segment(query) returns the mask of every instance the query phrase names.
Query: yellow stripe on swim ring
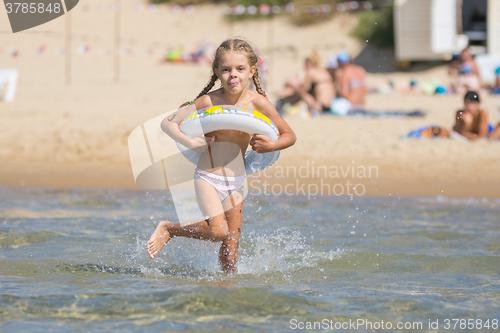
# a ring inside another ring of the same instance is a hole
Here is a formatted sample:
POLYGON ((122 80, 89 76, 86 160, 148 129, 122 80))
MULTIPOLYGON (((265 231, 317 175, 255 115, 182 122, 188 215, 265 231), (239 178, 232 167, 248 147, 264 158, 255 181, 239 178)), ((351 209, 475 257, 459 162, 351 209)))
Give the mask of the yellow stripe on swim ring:
POLYGON ((257 119, 260 119, 265 122, 269 125, 271 124, 271 120, 266 116, 260 112, 255 110, 254 109, 253 114, 257 119))
POLYGON ((219 106, 212 106, 205 110, 204 114, 221 113, 223 112, 223 108, 219 106))

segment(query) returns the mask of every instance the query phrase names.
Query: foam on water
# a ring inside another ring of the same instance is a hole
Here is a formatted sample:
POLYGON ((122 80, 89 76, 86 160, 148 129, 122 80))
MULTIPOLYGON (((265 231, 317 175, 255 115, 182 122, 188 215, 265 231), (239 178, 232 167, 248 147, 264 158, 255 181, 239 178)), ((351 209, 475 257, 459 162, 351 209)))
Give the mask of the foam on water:
MULTIPOLYGON (((306 237, 298 231, 287 228, 280 228, 269 234, 259 231, 252 231, 242 236, 240 243, 240 249, 238 261, 238 276, 243 279, 247 276, 256 276, 277 273, 288 273, 282 277, 288 277, 295 272, 303 268, 311 268, 317 266, 319 262, 336 260, 348 251, 337 249, 326 252, 314 251, 308 243, 306 237)), ((178 278, 200 280, 222 280, 228 277, 221 273, 218 261, 218 254, 221 243, 178 238, 170 240, 155 259, 150 260, 146 252, 147 238, 137 235, 134 246, 130 247, 117 246, 117 250, 113 256, 115 260, 130 267, 134 267, 146 277, 153 278, 164 278, 168 276, 178 278), (120 258, 125 258, 123 262, 120 258)))

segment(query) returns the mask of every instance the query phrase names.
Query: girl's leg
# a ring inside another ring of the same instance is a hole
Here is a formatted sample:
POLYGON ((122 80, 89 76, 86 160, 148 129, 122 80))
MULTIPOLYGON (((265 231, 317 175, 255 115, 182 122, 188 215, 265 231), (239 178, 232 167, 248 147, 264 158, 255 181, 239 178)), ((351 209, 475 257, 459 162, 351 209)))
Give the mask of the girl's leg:
POLYGON ((234 192, 231 196, 225 199, 223 204, 226 210, 225 215, 228 226, 228 233, 226 238, 222 242, 219 254, 219 263, 223 272, 228 273, 237 273, 237 265, 239 241, 241 232, 242 223, 243 195, 239 192, 234 192))
POLYGON ((208 240, 215 242, 221 241, 226 238, 228 231, 228 226, 222 205, 217 193, 211 184, 201 179, 196 179, 195 186, 198 203, 203 215, 209 217, 205 220, 174 224, 168 221, 161 221, 148 242, 147 250, 151 258, 155 257, 170 238, 178 236, 197 239, 208 240))

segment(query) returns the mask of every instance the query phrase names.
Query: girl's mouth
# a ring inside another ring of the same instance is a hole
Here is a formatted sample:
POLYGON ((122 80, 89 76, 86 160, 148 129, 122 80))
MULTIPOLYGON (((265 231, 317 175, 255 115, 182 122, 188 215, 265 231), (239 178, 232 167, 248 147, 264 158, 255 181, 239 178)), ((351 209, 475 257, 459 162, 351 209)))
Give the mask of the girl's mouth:
POLYGON ((234 87, 238 85, 238 82, 235 80, 231 80, 228 82, 231 87, 234 87))

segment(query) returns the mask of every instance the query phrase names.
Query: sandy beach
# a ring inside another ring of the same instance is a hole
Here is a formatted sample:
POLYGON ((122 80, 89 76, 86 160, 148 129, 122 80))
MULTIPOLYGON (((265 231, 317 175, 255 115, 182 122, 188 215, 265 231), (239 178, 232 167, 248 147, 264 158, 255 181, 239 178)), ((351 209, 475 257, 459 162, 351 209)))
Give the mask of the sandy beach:
MULTIPOLYGON (((258 21, 229 24, 224 20, 221 6, 198 6, 193 13, 174 13, 167 7, 158 7, 154 13, 134 11, 138 2, 124 0, 121 21, 122 26, 120 48, 130 50, 119 57, 119 83, 113 83, 113 11, 101 11, 92 4, 85 11, 81 5, 71 12, 71 65, 66 67, 64 54, 57 53, 64 45, 64 35, 67 18, 63 17, 28 31, 12 34, 5 11, 0 16, 0 67, 18 69, 20 74, 15 101, 0 104, 0 185, 19 186, 120 188, 139 189, 134 183, 126 141, 131 131, 149 119, 174 109, 199 93, 209 79, 210 69, 207 65, 185 64, 161 64, 160 60, 169 47, 193 45, 204 39, 217 44, 229 36, 243 36, 256 44, 269 62, 270 68, 266 89, 273 101, 273 94, 287 78, 302 67, 302 59, 316 49, 325 63, 329 54, 345 49, 355 55, 360 53, 365 45, 353 39, 348 33, 357 22, 353 14, 343 14, 328 22, 304 28, 293 27, 284 16, 271 21, 258 21), (89 51, 83 55, 75 51, 82 45, 89 45, 89 51), (45 51, 39 55, 35 50, 45 44, 45 51), (12 48, 18 51, 17 58, 10 55, 12 48), (70 84, 64 81, 70 68, 70 84)), ((348 182, 363 185, 356 190, 364 195, 476 197, 500 197, 500 141, 461 142, 448 139, 424 140, 407 140, 400 137, 420 126, 434 124, 451 129, 455 112, 463 105, 462 96, 432 96, 408 95, 393 92, 385 94, 369 94, 367 104, 369 110, 425 111, 427 116, 419 118, 346 118, 327 116, 306 119, 289 115, 286 120, 296 132, 298 140, 295 146, 283 152, 275 167, 260 177, 276 189, 292 182, 294 191, 303 184, 328 185, 332 192, 334 184, 342 184, 343 195, 348 195, 348 182), (297 171, 302 167, 302 176, 280 175, 279 170, 293 165, 297 171), (318 166, 326 167, 328 174, 318 174, 318 166)), ((369 85, 375 86, 390 79, 402 85, 412 79, 428 79, 436 77, 445 82, 447 68, 441 64, 421 71, 369 73, 369 85)), ((499 122, 500 97, 485 96, 482 103, 494 125, 499 122)), ((333 194, 340 193, 340 185, 333 194)))

